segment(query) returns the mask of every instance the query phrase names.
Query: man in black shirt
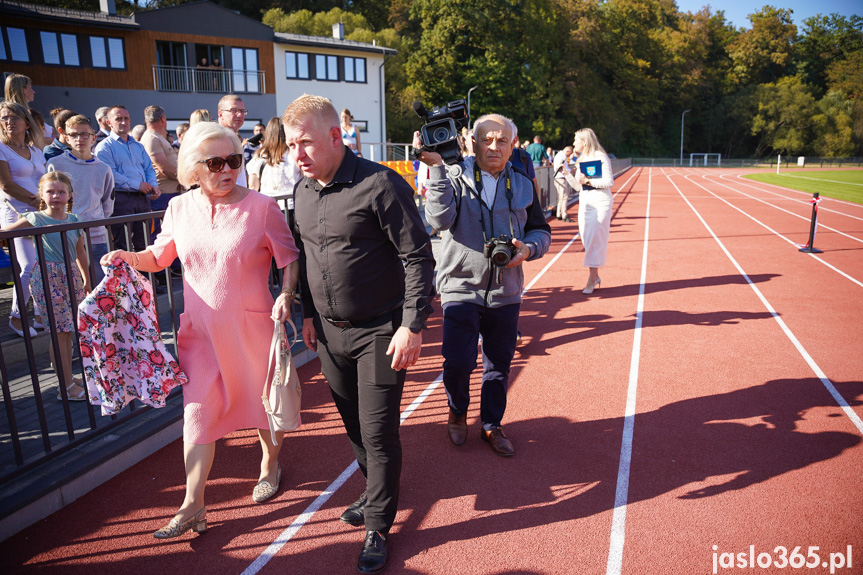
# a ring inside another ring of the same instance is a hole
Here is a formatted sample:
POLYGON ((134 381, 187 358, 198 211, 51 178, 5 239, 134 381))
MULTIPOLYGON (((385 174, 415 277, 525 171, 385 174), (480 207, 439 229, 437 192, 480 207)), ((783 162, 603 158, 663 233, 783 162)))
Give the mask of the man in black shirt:
POLYGON ((342 144, 339 115, 327 98, 305 95, 290 103, 283 118, 289 150, 304 176, 295 189, 296 240, 301 249, 301 273, 305 284, 303 337, 309 349, 316 350, 367 486, 363 495, 340 516, 343 522, 365 526, 366 535, 356 568, 363 573, 377 573, 387 565, 387 535, 396 516, 402 455, 399 434, 400 404, 406 371, 419 358, 426 319, 432 310, 431 303, 434 262, 430 241, 415 204, 412 189, 400 175, 380 165, 357 157, 342 144))

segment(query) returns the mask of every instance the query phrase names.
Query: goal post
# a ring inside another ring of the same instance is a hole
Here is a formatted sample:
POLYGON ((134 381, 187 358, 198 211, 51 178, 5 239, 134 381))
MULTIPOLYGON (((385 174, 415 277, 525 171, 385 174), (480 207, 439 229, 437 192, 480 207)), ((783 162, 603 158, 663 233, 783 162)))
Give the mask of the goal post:
POLYGON ((721 153, 690 153, 690 159, 689 166, 692 167, 696 165, 702 165, 707 168, 710 164, 711 159, 715 159, 715 166, 721 166, 721 153), (698 160, 702 163, 698 164, 694 161, 698 160))

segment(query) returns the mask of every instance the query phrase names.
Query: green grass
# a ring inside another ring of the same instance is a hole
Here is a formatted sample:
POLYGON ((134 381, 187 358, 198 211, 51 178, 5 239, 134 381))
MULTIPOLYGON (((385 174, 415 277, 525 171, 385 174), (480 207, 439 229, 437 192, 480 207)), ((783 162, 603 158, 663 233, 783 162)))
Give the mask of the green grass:
POLYGON ((762 173, 743 176, 748 179, 781 186, 809 193, 818 193, 822 196, 863 204, 863 170, 819 171, 796 171, 792 173, 780 172, 779 176, 774 173, 762 173))

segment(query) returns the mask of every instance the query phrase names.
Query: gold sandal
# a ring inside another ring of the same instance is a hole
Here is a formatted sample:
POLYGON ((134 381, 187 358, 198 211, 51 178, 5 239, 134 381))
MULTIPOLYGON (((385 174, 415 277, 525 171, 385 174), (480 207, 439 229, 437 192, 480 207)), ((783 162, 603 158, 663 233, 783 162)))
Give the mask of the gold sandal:
POLYGON ((197 533, 205 533, 208 529, 206 515, 206 507, 204 507, 187 520, 182 523, 175 517, 165 526, 153 533, 153 537, 157 539, 168 539, 178 537, 191 529, 197 533))

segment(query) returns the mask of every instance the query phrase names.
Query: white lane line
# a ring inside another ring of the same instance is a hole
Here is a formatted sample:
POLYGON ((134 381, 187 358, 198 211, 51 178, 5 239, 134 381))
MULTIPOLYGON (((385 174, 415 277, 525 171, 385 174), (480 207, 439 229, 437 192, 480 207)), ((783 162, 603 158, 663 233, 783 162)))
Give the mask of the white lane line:
POLYGON ((620 456, 610 537, 610 544, 606 575, 621 575, 625 535, 625 528, 629 482, 632 456, 632 446, 638 377, 645 290, 650 218, 650 208, 652 188, 652 168, 648 173, 648 187, 642 262, 630 369, 620 456))
MULTIPOLYGON (((728 175, 719 176, 723 178, 731 177, 739 179, 745 182, 757 183, 763 186, 768 186, 780 189, 781 190, 787 192, 809 196, 811 198, 812 194, 807 192, 786 187, 771 183, 758 180, 753 180, 744 176, 753 174, 737 174, 736 176, 728 175)), ((832 203, 838 203, 850 208, 863 208, 863 205, 845 200, 833 198, 826 198, 832 203)))
MULTIPOLYGON (((780 198, 802 204, 809 204, 813 194, 807 194, 810 198, 808 200, 793 198, 776 191, 766 189, 746 182, 754 182, 751 180, 733 181, 755 190, 776 196, 780 198)), ((826 206, 825 203, 829 201, 832 203, 833 199, 825 196, 821 196, 822 202, 819 206, 819 211, 833 213, 853 219, 863 221, 863 217, 855 216, 826 206)), ((720 174, 719 178, 724 181, 729 181, 729 176, 720 174)))
MULTIPOLYGON (((706 175, 701 175, 702 179, 726 188, 734 192, 759 202, 786 213, 796 218, 809 222, 811 219, 811 215, 805 216, 789 210, 785 209, 740 190, 733 188, 726 184, 708 179, 706 175)), ((851 235, 819 222, 818 227, 838 234, 857 242, 863 243, 863 239, 851 235)), ((709 192, 718 198, 714 192, 709 192)), ((689 179, 689 176, 682 176, 689 179)), ((672 174, 675 175, 682 175, 680 174, 672 174)), ((666 177, 671 177, 666 175, 666 177)))
POLYGON ((853 186, 863 186, 861 183, 857 183, 838 181, 822 179, 790 174, 781 174, 782 177, 796 178, 810 180, 820 182, 837 183, 837 184, 853 186))
MULTIPOLYGON (((686 180, 704 190, 732 208, 749 218, 769 231, 796 248, 798 244, 791 240, 745 211, 741 209, 697 182, 691 179, 691 176, 683 175, 686 180)), ((863 287, 863 282, 851 276, 828 262, 816 254, 808 253, 807 255, 812 257, 821 263, 842 276, 861 287, 863 287)), ((706 181, 718 185, 723 184, 710 180, 706 181)), ((669 179, 671 177, 666 175, 669 179)))
POLYGON ((735 267, 752 289, 809 366, 861 434, 863 434, 863 420, 853 411, 848 403, 841 395, 823 371, 817 364, 769 302, 760 290, 746 273, 701 215, 670 177, 665 175, 683 199, 689 206, 735 267))
MULTIPOLYGON (((243 571, 241 575, 256 575, 313 516, 329 499, 358 469, 357 461, 353 461, 290 525, 278 535, 274 541, 243 571)), ((403 423, 434 391, 442 383, 443 373, 440 373, 410 405, 403 410, 399 421, 403 423)), ((526 293, 552 266, 579 236, 577 233, 534 278, 524 289, 522 294, 526 293)), ((629 179, 624 184, 628 183, 629 179)))

